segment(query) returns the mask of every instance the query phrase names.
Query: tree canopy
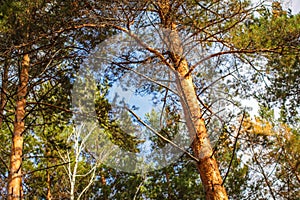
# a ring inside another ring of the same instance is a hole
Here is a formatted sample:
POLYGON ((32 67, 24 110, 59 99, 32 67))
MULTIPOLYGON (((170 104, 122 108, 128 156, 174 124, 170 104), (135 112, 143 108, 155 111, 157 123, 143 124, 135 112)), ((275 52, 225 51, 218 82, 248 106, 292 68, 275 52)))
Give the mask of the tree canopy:
POLYGON ((0 7, 0 57, 1 89, 0 116, 0 197, 5 199, 222 199, 300 199, 299 97, 300 15, 283 9, 279 1, 267 1, 254 4, 247 0, 190 0, 132 1, 54 0, 2 0, 0 7), (255 114, 251 107, 258 103, 259 109, 255 114), (247 99, 254 104, 244 106, 247 99))

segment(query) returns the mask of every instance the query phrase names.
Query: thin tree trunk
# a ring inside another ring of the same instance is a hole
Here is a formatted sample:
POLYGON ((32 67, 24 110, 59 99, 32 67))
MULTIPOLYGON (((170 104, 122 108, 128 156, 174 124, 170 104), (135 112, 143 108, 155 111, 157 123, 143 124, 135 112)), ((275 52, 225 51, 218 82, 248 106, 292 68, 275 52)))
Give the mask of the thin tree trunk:
POLYGON ((100 174, 101 178, 101 182, 103 190, 103 200, 108 200, 108 196, 107 185, 105 175, 103 170, 102 168, 100 174))
POLYGON ((29 77, 28 73, 30 60, 28 54, 25 54, 22 61, 20 77, 20 81, 17 94, 16 109, 15 114, 14 129, 12 139, 12 146, 10 160, 9 176, 8 183, 8 192, 7 192, 9 200, 18 200, 23 199, 22 188, 22 169, 21 171, 22 164, 23 142, 23 133, 25 129, 25 123, 24 123, 26 100, 27 88, 29 77))
MULTIPOLYGON (((46 200, 52 200, 51 187, 51 177, 50 173, 51 173, 50 169, 47 169, 47 193, 46 200)), ((49 150, 46 146, 46 150, 47 164, 47 168, 49 168, 49 163, 50 163, 49 161, 51 154, 50 148, 49 150)))
POLYGON ((51 187, 51 179, 49 169, 47 171, 47 195, 46 199, 48 200, 52 200, 51 187))
POLYGON ((8 65, 6 61, 4 64, 4 68, 2 78, 2 82, 1 95, 0 112, 0 127, 1 129, 2 125, 4 117, 4 111, 7 101, 7 94, 8 78, 8 65))

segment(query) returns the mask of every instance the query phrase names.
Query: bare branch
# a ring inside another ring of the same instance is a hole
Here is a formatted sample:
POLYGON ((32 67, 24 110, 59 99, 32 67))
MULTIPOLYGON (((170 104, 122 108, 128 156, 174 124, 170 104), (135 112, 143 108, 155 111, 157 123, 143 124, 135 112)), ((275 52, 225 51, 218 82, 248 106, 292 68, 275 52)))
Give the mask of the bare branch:
POLYGON ((245 115, 246 114, 244 110, 242 117, 239 128, 237 133, 237 137, 236 135, 234 144, 233 149, 233 150, 230 162, 229 161, 229 165, 227 171, 223 180, 222 184, 223 186, 225 182, 230 170, 235 154, 237 144, 238 138, 240 134, 242 126, 245 116, 245 115))
POLYGON ((197 162, 199 162, 199 160, 194 156, 181 147, 180 147, 172 141, 166 138, 162 135, 156 131, 150 126, 145 123, 139 116, 130 109, 125 106, 124 108, 132 114, 140 123, 156 135, 160 138, 166 142, 167 142, 173 146, 179 149, 183 152, 185 153, 191 158, 197 162))

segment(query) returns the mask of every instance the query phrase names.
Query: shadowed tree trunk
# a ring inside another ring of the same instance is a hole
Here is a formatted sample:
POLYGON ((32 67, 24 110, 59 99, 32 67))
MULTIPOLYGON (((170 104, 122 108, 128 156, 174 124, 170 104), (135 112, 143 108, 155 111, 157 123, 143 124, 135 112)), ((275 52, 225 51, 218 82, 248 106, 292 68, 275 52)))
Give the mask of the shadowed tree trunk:
POLYGON ((10 159, 10 163, 8 183, 8 191, 7 195, 9 200, 18 200, 23 199, 22 188, 22 169, 21 171, 22 164, 23 142, 23 133, 25 129, 24 117, 25 117, 26 98, 28 81, 29 77, 28 73, 30 60, 28 54, 24 54, 21 67, 20 78, 20 82, 18 88, 16 106, 14 128, 12 139, 12 147, 10 159))
POLYGON ((7 102, 7 93, 8 77, 8 66, 7 62, 5 62, 2 76, 2 82, 1 95, 0 112, 0 127, 1 129, 4 117, 4 112, 5 106, 7 102))
POLYGON ((101 182, 103 190, 103 200, 108 200, 108 198, 107 185, 105 175, 103 170, 101 169, 100 175, 101 177, 101 182))

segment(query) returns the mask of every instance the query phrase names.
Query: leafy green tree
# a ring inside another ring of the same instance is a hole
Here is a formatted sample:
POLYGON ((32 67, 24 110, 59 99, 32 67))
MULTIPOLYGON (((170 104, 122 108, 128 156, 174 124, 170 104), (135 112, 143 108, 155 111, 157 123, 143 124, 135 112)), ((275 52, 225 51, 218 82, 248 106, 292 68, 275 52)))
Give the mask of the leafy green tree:
POLYGON ((262 85, 261 83, 264 83, 264 91, 259 90, 253 91, 259 102, 271 106, 277 106, 282 108, 282 113, 285 118, 285 123, 294 124, 299 119, 297 103, 299 99, 299 79, 297 75, 299 71, 299 43, 298 38, 300 30, 299 22, 300 18, 300 14, 292 15, 283 10, 278 2, 275 1, 271 9, 264 8, 259 10, 258 16, 254 15, 248 21, 232 31, 232 42, 239 48, 247 47, 253 49, 260 49, 267 52, 259 56, 257 55, 252 55, 253 60, 249 59, 250 64, 254 67, 256 71, 249 79, 255 84, 262 85))

